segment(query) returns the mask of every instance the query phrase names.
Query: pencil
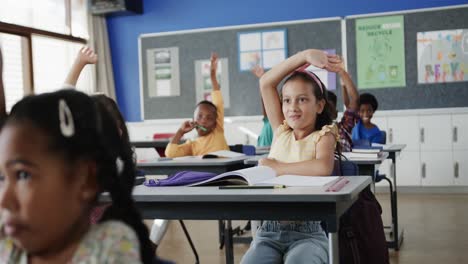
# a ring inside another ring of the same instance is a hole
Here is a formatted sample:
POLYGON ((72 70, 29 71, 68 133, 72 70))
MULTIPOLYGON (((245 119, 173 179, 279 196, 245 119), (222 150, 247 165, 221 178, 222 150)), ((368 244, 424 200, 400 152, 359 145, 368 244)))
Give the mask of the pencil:
POLYGON ((239 185, 232 185, 228 186, 219 186, 219 189, 277 189, 286 188, 286 186, 284 185, 264 186, 257 186, 239 185))

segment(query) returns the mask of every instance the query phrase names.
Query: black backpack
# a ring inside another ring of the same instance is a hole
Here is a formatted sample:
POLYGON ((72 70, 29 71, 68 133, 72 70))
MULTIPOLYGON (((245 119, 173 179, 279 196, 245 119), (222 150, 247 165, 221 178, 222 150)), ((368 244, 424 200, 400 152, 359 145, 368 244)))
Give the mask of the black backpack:
MULTIPOLYGON (((389 264, 388 248, 384 232, 384 228, 381 216, 382 210, 381 206, 368 186, 360 193, 357 201, 340 217, 340 227, 338 232, 340 264, 389 264)), ((349 161, 339 158, 336 163, 335 175, 359 175, 357 165, 349 161)))

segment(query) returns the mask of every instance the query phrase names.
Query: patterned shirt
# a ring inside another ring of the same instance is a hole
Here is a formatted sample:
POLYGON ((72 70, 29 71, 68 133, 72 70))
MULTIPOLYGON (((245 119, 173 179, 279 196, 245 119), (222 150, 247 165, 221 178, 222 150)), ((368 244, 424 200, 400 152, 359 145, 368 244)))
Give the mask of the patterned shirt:
POLYGON ((340 122, 337 123, 337 124, 339 131, 339 138, 342 149, 340 150, 343 152, 350 152, 352 149, 352 131, 356 123, 358 122, 359 118, 358 114, 354 111, 346 109, 340 122))
MULTIPOLYGON (((129 263, 141 263, 139 247, 139 243, 135 232, 126 225, 117 221, 108 221, 98 224, 92 225, 81 241, 69 264, 75 264, 120 263, 124 264, 129 263)), ((10 238, 6 237, 0 237, 0 263, 11 264, 28 264, 28 259, 27 252, 16 246, 10 238)))

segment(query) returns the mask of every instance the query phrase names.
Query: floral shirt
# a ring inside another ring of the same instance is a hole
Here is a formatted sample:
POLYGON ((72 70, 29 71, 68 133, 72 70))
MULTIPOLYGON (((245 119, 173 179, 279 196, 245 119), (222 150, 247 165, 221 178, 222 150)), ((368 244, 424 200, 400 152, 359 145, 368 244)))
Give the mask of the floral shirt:
MULTIPOLYGON (((69 264, 78 264, 125 263, 141 263, 140 256, 139 243, 135 232, 126 225, 121 222, 115 221, 108 221, 98 224, 92 225, 87 233, 82 240, 69 264)), ((0 237, 0 263, 9 264, 28 264, 28 259, 27 252, 15 246, 12 240, 7 237, 0 237)))

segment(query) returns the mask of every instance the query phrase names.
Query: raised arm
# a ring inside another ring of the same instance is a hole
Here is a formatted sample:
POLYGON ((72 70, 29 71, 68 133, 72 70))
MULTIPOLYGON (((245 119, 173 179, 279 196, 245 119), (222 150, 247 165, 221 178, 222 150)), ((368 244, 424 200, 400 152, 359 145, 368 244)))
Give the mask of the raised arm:
MULTIPOLYGON (((252 69, 251 71, 256 77, 260 79, 263 75, 265 73, 263 68, 259 65, 255 65, 252 69)), ((260 92, 262 109, 262 113, 264 118, 267 117, 264 104, 263 99, 260 92)))
POLYGON ((329 55, 329 59, 330 63, 328 69, 329 71, 336 72, 340 77, 343 97, 343 101, 347 109, 355 111, 359 110, 358 109, 358 103, 359 95, 357 89, 352 80, 349 74, 345 69, 344 65, 344 61, 338 56, 329 55))
POLYGON ((309 49, 300 52, 290 57, 274 67, 263 75, 260 79, 260 88, 262 97, 267 115, 274 131, 281 125, 284 119, 279 95, 277 89, 277 87, 284 78, 299 67, 307 63, 309 63, 320 68, 326 68, 328 64, 328 60, 325 52, 313 49, 309 49))
POLYGON ((210 61, 210 74, 213 90, 214 91, 218 91, 220 90, 220 86, 217 79, 218 58, 218 56, 216 52, 212 52, 211 54, 210 61))
POLYGON ((65 83, 65 84, 73 86, 76 86, 79 77, 84 67, 88 64, 95 64, 97 61, 97 55, 91 48, 87 47, 82 47, 79 51, 76 57, 75 61, 66 78, 65 83))
POLYGON ((2 53, 0 49, 0 121, 5 118, 6 118, 6 105, 4 88, 3 83, 3 62, 2 53))

